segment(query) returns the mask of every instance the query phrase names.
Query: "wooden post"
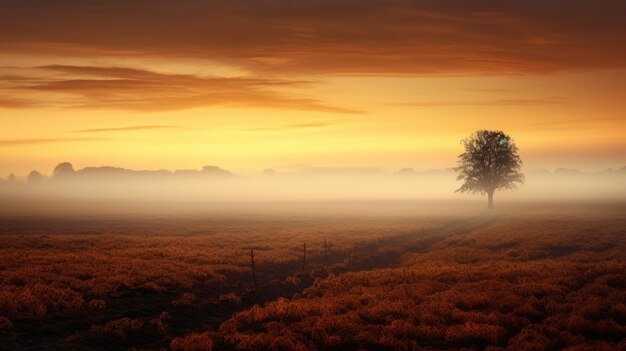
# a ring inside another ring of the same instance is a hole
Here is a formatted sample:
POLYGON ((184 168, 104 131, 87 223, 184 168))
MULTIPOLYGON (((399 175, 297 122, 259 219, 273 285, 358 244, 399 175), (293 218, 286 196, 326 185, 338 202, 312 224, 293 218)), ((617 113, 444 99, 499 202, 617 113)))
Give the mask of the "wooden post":
POLYGON ((355 258, 356 260, 356 255, 358 247, 358 243, 359 242, 355 243, 353 247, 353 251, 350 258, 350 263, 351 265, 354 264, 355 258))
POLYGON ((251 249, 250 252, 251 262, 251 266, 253 279, 255 292, 258 290, 257 283, 256 275, 255 270, 255 265, 253 249, 251 249))
POLYGON ((303 245, 303 259, 302 270, 305 271, 306 269, 306 240, 303 245))
POLYGON ((328 248, 326 239, 324 236, 324 251, 325 255, 324 262, 324 266, 327 265, 328 261, 328 248))

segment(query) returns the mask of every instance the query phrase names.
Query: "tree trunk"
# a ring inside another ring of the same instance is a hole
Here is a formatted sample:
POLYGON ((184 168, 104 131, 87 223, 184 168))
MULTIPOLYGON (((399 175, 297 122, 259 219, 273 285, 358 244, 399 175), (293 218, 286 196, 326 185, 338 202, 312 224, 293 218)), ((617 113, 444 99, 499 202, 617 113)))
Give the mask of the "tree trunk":
POLYGON ((492 191, 488 191, 488 209, 492 209, 494 208, 493 201, 494 190, 490 190, 492 191))

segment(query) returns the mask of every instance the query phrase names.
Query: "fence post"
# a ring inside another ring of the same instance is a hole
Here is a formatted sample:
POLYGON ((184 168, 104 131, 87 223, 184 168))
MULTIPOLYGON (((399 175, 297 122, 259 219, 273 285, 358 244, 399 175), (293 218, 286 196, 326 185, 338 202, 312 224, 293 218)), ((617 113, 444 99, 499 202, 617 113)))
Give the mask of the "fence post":
POLYGON ((352 254, 350 256, 350 264, 353 265, 355 264, 355 262, 358 246, 358 242, 354 244, 352 254))
POLYGON ((251 249, 250 252, 251 262, 251 266, 253 279, 255 292, 258 290, 257 283, 255 268, 255 264, 254 257, 253 249, 251 249))
POLYGON ((306 240, 303 244, 303 259, 302 270, 305 271, 306 269, 306 240))

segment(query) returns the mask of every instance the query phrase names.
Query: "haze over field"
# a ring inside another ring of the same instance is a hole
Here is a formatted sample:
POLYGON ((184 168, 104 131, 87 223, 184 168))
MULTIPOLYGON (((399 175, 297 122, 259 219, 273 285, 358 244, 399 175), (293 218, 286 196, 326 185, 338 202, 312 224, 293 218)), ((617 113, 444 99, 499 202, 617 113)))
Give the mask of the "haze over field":
POLYGON ((171 351, 336 351, 353 350, 414 351, 625 351, 626 343, 626 1, 620 0, 57 0, 0 0, 0 350, 171 351))
MULTIPOLYGON (((153 171, 135 171, 127 169, 110 167, 91 167, 75 170, 68 164, 59 165, 54 175, 45 175, 33 172, 24 179, 6 180, 0 183, 0 190, 3 200, 0 204, 0 213, 23 213, 85 209, 84 204, 91 202, 100 203, 98 210, 108 212, 115 209, 119 212, 133 208, 144 207, 157 212, 172 210, 172 203, 194 210, 211 203, 256 203, 294 201, 298 202, 335 201, 377 201, 394 200, 453 201, 482 200, 485 196, 478 194, 460 194, 453 192, 461 185, 453 169, 418 171, 406 168, 392 172, 374 168, 316 168, 304 169, 297 173, 285 173, 267 170, 260 174, 249 176, 238 175, 214 166, 206 166, 199 170, 153 171)), ((538 170, 526 173, 526 183, 514 191, 501 191, 496 193, 496 201, 557 201, 582 202, 623 201, 626 197, 626 168, 604 170, 597 172, 583 172, 573 169, 560 168, 554 171, 538 170)))

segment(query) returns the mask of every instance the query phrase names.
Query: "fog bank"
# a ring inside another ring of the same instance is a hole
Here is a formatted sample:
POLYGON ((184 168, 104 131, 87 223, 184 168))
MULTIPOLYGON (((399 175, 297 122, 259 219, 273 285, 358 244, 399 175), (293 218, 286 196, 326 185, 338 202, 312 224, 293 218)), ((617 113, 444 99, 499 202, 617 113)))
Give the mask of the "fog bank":
MULTIPOLYGON (((418 172, 411 169, 404 169, 394 173, 388 173, 367 169, 314 169, 298 174, 288 174, 269 171, 255 177, 241 177, 216 167, 206 166, 202 170, 156 171, 138 171, 109 167, 86 168, 75 172, 70 164, 60 164, 51 176, 31 173, 26 181, 5 180, 0 183, 0 212, 9 213, 19 208, 21 213, 31 208, 50 206, 66 206, 80 209, 82 203, 115 203, 119 206, 128 203, 141 203, 153 209, 166 209, 183 204, 194 205, 226 203, 342 201, 391 200, 458 201, 473 200, 482 201, 484 195, 455 193, 461 184, 452 169, 418 172)), ((534 171, 526 172, 526 183, 514 191, 498 191, 495 196, 496 204, 501 201, 626 201, 626 168, 589 173, 566 169, 534 171)))

